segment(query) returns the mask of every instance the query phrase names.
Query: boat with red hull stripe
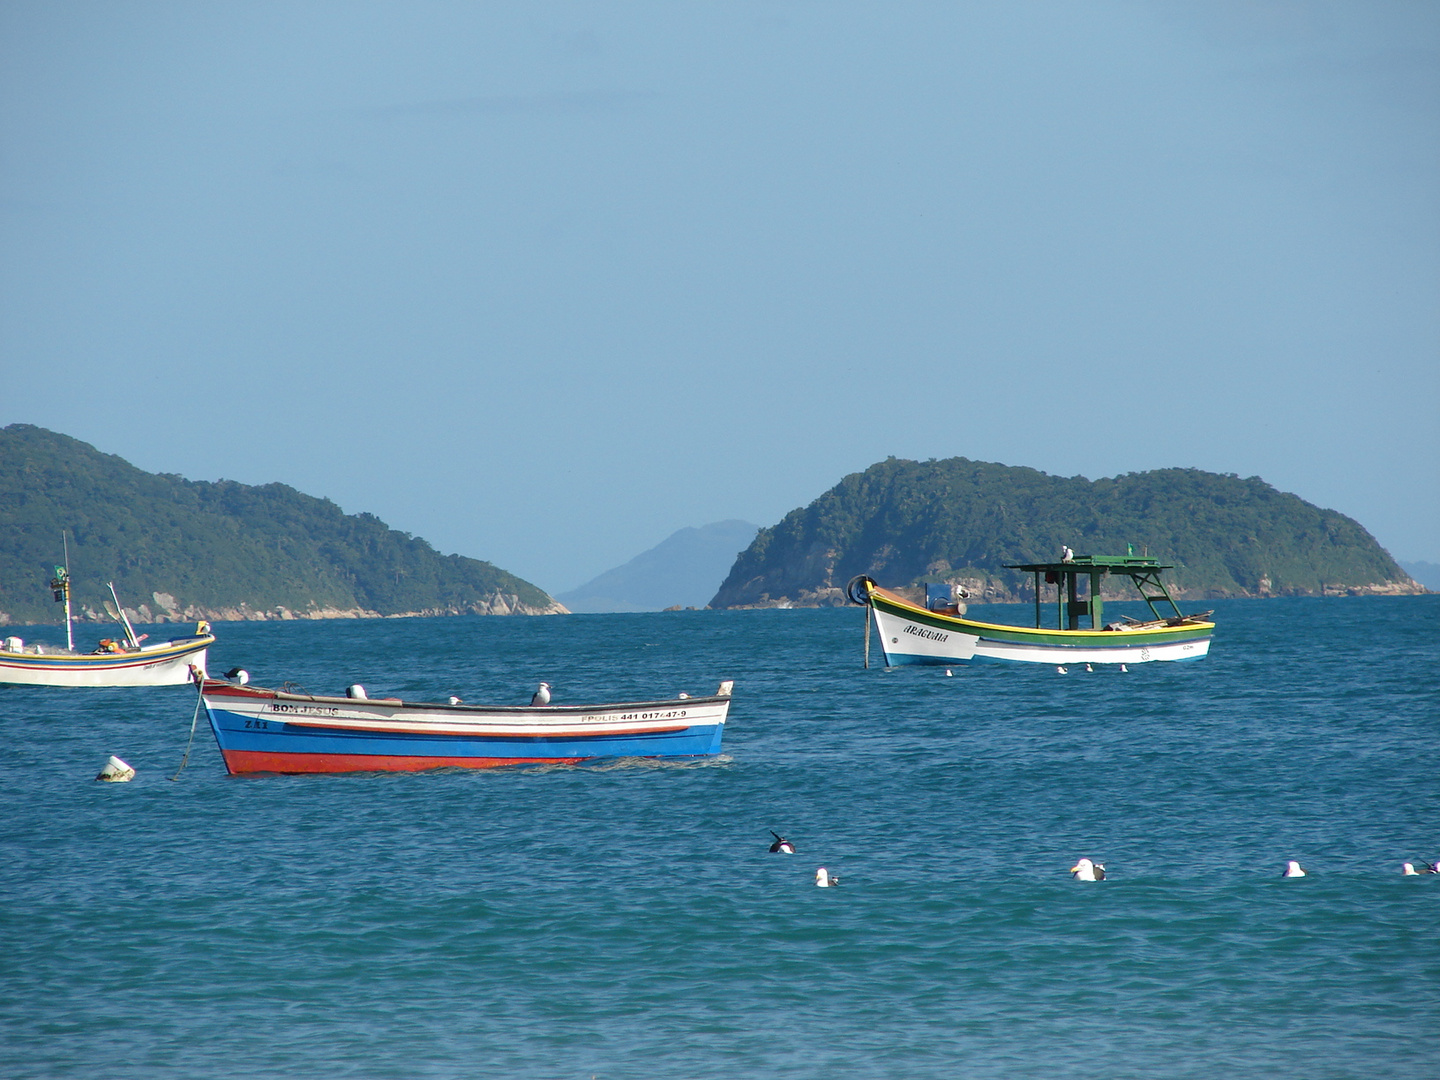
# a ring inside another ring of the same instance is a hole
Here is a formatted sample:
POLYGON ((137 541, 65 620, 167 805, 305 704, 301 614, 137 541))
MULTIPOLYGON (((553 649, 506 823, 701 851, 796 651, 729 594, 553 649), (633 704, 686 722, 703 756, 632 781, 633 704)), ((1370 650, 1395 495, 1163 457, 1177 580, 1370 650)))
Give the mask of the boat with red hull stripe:
POLYGON ((733 684, 726 680, 712 696, 580 706, 561 705, 497 706, 407 702, 397 698, 314 695, 206 679, 200 688, 204 706, 229 773, 323 773, 365 771, 414 771, 447 767, 486 768, 523 764, 564 764, 611 757, 701 757, 719 754, 733 684))

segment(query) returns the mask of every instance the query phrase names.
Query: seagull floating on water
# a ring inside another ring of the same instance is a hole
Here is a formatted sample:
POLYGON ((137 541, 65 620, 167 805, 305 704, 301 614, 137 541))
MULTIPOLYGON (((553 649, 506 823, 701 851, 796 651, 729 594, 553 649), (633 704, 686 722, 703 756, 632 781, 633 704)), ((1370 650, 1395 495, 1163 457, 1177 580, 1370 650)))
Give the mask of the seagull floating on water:
POLYGON ((462 699, 454 695, 450 695, 447 702, 451 705, 458 705, 463 703, 462 699))
POLYGON ((532 697, 531 706, 542 706, 547 705, 551 702, 550 683, 541 681, 537 690, 532 697))
POLYGON ((779 834, 771 830, 772 836, 775 836, 775 842, 769 847, 769 853, 775 853, 796 854, 795 849, 792 843, 779 834))
POLYGON ((1068 674, 1068 668, 1062 665, 1058 665, 1056 671, 1060 674, 1068 674))
POLYGON ((825 867, 821 867, 817 869, 815 877, 815 883, 817 887, 833 887, 840 885, 840 879, 838 875, 830 875, 825 867))
POLYGON ((1402 863, 1401 871, 1403 876, 1419 876, 1419 872, 1417 872, 1413 864, 1407 861, 1402 863))
POLYGON ((1295 878, 1307 876, 1305 871, 1296 860, 1288 860, 1286 870, 1282 876, 1288 878, 1295 878))
POLYGON ((1070 871, 1076 880, 1083 881, 1100 881, 1105 879, 1105 868, 1103 863, 1096 863, 1088 858, 1081 858, 1070 871))

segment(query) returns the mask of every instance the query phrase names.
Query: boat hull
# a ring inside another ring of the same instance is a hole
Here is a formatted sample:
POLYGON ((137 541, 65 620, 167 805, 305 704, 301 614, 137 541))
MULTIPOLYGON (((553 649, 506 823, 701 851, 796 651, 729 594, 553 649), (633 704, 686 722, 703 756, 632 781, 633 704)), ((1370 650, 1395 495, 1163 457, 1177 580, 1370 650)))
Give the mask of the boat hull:
POLYGON ((1207 654, 1215 624, 1207 622, 1189 622, 1174 626, 1106 631, 1039 629, 981 622, 924 610, 877 588, 869 592, 869 604, 887 666, 964 664, 970 662, 1014 662, 1062 665, 1074 663, 1125 664, 1202 659, 1207 654))
POLYGON ((134 651, 111 653, 79 654, 60 651, 45 653, 0 651, 0 684, 70 687, 129 687, 179 685, 193 682, 192 667, 205 675, 208 649, 214 642, 214 636, 207 635, 145 647, 134 651))
POLYGON ((409 703, 394 699, 358 699, 312 696, 206 681, 202 699, 229 773, 325 773, 367 771, 415 771, 447 767, 488 768, 521 764, 558 764, 613 757, 703 757, 719 754, 730 701, 729 690, 711 697, 588 706, 495 707, 409 703))

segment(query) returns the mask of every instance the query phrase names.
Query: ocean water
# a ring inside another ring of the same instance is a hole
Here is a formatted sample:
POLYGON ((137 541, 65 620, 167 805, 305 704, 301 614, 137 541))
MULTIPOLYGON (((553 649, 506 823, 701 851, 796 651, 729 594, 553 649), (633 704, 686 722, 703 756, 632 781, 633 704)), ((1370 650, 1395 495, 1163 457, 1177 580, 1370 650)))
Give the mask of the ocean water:
POLYGON ((1061 676, 1049 667, 863 670, 861 609, 218 625, 211 670, 243 665, 262 686, 289 680, 323 693, 360 680, 375 694, 522 703, 543 677, 563 703, 707 693, 724 677, 737 681, 723 757, 706 762, 307 777, 228 777, 202 715, 189 765, 174 783, 194 712, 193 689, 67 691, 0 687, 0 1074, 7 1077, 708 1078, 763 1077, 1432 1077, 1440 1018, 1440 876, 1401 877, 1400 862, 1440 859, 1440 597, 1221 602, 1209 659, 1061 676), (92 782, 110 752, 138 767, 130 784, 92 782), (1066 871, 1083 855, 1107 864, 1106 882, 1079 884, 1066 871), (772 828, 794 840, 797 856, 769 855, 772 828), (842 877, 839 889, 813 887, 819 865, 842 877), (1303 880, 1278 876, 1290 857, 1311 871, 1303 880))

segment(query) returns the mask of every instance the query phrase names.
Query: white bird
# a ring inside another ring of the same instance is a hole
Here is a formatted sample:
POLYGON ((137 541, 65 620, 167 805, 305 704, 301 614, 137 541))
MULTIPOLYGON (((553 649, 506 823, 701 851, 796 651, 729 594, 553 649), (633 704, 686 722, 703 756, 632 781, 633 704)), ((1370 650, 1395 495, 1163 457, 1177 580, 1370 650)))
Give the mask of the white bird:
POLYGON ((1099 881, 1105 879, 1105 868, 1103 863, 1095 863, 1088 858, 1081 858, 1070 871, 1076 880, 1083 881, 1099 881))
POLYGON ((548 682, 541 681, 537 690, 532 697, 531 706, 542 706, 547 705, 551 702, 550 685, 548 682))
POLYGON ((1288 860, 1286 870, 1282 876, 1288 878, 1295 878, 1307 876, 1304 870, 1296 860, 1288 860))
POLYGON ((948 677, 953 677, 953 673, 951 669, 947 667, 945 674, 948 677))
POLYGON ((824 888, 837 886, 841 883, 838 875, 830 875, 825 867, 821 867, 816 870, 815 881, 816 886, 824 888))
POLYGON ((454 695, 450 695, 447 702, 451 705, 458 705, 463 703, 462 699, 454 695))
POLYGON ((772 834, 775 838, 775 842, 769 848, 770 853, 775 853, 796 854, 795 849, 792 843, 779 834, 771 830, 772 834))
POLYGON ((1068 674, 1068 668, 1063 665, 1058 665, 1056 671, 1060 674, 1068 674))
POLYGON ((1092 673, 1094 669, 1090 663, 1086 663, 1085 670, 1092 673))
POLYGON ((1440 860, 1432 863, 1428 863, 1423 866, 1420 872, 1424 874, 1440 874, 1440 860))
POLYGON ((1074 553, 1072 549, 1067 545, 1062 545, 1062 561, 1067 563, 1073 561, 1074 553))
POLYGON ((1401 871, 1403 876, 1420 876, 1411 862, 1403 862, 1401 871))
POLYGON ((247 671, 238 667, 231 669, 224 674, 225 678, 239 683, 242 686, 248 684, 250 676, 247 671))
POLYGON ((1123 673, 1128 673, 1128 666, 1122 663, 1120 666, 1120 671, 1123 673))

